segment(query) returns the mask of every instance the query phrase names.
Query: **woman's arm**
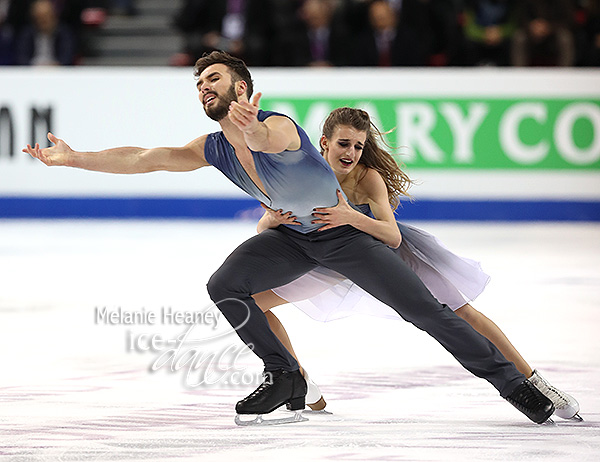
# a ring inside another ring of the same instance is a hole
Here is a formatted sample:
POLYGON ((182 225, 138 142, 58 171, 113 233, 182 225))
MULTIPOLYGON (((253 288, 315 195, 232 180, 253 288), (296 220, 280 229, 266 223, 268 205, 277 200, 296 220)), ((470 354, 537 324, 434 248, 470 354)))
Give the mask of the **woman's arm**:
POLYGON ((64 140, 59 139, 49 132, 48 139, 55 145, 48 148, 41 149, 38 143, 32 148, 29 144, 23 151, 38 159, 48 166, 65 166, 109 173, 121 173, 126 174, 143 173, 161 170, 172 171, 189 171, 209 165, 204 156, 204 147, 207 135, 202 136, 182 147, 162 147, 147 149, 136 147, 119 147, 96 152, 81 152, 71 149, 64 140))
POLYGON ((319 231, 346 224, 350 225, 373 236, 392 248, 400 247, 402 237, 397 225, 393 212, 389 204, 387 189, 383 180, 377 171, 370 169, 360 183, 360 188, 368 197, 368 202, 375 219, 367 216, 350 207, 350 206, 338 190, 338 205, 334 207, 316 209, 314 214, 316 218, 312 223, 326 223, 319 231))
POLYGON ((265 212, 259 221, 257 225, 257 232, 260 233, 267 229, 275 228, 282 224, 300 225, 300 223, 296 221, 296 217, 292 215, 291 211, 284 213, 281 209, 277 210, 273 210, 267 207, 265 204, 261 203, 261 207, 265 208, 265 212))

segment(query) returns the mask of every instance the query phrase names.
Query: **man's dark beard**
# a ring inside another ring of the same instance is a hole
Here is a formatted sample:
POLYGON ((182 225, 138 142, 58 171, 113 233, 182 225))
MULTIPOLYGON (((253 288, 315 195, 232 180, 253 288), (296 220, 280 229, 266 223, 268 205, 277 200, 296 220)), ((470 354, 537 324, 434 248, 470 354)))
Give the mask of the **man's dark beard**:
POLYGON ((237 96, 235 90, 235 86, 236 85, 232 84, 226 94, 222 96, 217 96, 217 103, 209 107, 205 107, 205 112, 209 118, 218 122, 228 116, 229 106, 232 101, 237 101, 237 96))

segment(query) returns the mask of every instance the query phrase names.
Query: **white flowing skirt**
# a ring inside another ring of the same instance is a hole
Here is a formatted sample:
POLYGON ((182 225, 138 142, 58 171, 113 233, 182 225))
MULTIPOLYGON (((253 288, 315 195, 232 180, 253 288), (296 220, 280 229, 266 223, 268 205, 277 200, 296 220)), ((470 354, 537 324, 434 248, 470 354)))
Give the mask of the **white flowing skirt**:
MULTIPOLYGON (((482 269, 479 262, 456 255, 446 248, 444 244, 434 236, 414 226, 398 223, 402 238, 402 245, 393 251, 408 264, 438 301, 454 310, 473 300, 482 293, 490 278, 482 269)), ((329 321, 357 314, 364 314, 393 319, 401 319, 395 311, 340 274, 324 267, 319 267, 283 286, 273 289, 277 295, 293 304, 312 318, 319 321, 329 321)))

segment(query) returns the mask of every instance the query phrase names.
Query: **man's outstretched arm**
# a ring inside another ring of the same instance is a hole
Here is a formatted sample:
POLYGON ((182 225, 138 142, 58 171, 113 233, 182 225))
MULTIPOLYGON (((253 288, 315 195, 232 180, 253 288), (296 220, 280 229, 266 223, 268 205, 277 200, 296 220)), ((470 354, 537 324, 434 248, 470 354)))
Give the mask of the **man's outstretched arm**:
POLYGON ((33 147, 29 145, 22 151, 38 159, 48 166, 65 166, 103 172, 125 174, 144 173, 161 170, 178 172, 189 171, 209 165, 206 161, 204 154, 206 135, 202 136, 182 147, 162 147, 146 149, 138 147, 119 147, 96 152, 81 152, 71 149, 64 141, 49 133, 47 138, 55 145, 48 148, 41 149, 38 143, 33 147))

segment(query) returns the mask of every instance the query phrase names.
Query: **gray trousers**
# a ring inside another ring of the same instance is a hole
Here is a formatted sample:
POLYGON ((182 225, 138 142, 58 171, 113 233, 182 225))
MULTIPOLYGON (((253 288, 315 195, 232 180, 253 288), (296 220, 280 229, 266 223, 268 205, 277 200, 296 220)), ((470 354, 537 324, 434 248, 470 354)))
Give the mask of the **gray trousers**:
POLYGON ((350 226, 341 226, 328 230, 303 234, 280 225, 277 229, 270 229, 244 242, 230 255, 210 279, 207 286, 210 297, 240 337, 264 362, 266 371, 281 369, 290 371, 298 369, 299 365, 270 329, 266 318, 251 296, 255 294, 290 282, 319 265, 337 271, 392 308, 404 319, 430 335, 455 357, 461 365, 476 376, 487 380, 506 398, 525 378, 511 362, 507 361, 497 348, 445 305, 440 304, 401 258, 379 240, 350 226))

